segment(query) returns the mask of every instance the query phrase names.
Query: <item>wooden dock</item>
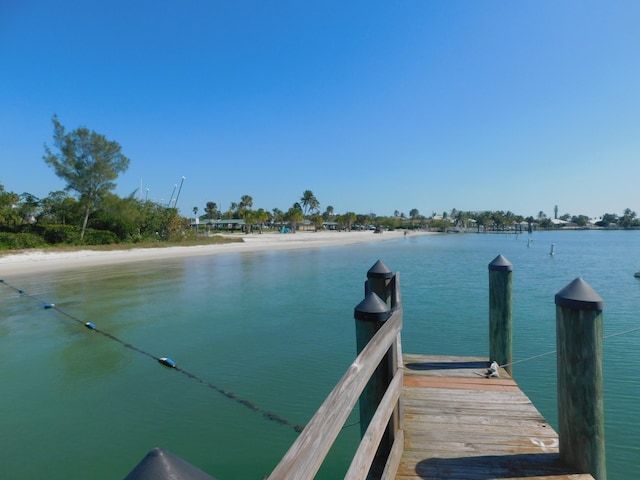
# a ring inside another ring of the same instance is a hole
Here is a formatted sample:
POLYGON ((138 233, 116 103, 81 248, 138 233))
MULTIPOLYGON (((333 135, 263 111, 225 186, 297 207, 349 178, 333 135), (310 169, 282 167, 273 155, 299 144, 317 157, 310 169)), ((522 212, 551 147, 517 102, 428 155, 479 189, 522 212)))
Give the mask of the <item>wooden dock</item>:
MULTIPOLYGON (((606 480, 602 402, 602 299, 579 277, 555 296, 558 354, 558 420, 560 435, 550 426, 504 368, 500 368, 498 377, 487 378, 488 358, 403 354, 401 336, 403 316, 399 273, 394 274, 379 260, 367 273, 364 298, 354 309, 358 355, 269 476, 267 480, 313 480, 357 403, 359 408, 361 440, 345 475, 344 480, 595 480, 606 480)), ((490 331, 489 354, 498 364, 512 365, 511 284, 512 265, 500 254, 490 265, 490 331)))
POLYGON ((488 358, 436 356, 403 354, 404 378, 402 395, 403 413, 404 449, 396 475, 396 480, 478 480, 501 479, 554 480, 594 480, 590 474, 582 474, 562 464, 559 458, 559 441, 556 433, 506 371, 500 369, 500 378, 485 378, 479 375, 488 367, 488 358))

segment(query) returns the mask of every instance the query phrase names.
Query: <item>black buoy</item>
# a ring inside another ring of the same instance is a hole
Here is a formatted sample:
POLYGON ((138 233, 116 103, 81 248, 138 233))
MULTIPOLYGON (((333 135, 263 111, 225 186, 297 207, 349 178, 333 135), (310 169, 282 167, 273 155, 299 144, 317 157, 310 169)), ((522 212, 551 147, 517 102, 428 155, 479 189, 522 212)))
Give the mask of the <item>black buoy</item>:
POLYGON ((55 304, 51 303, 45 303, 44 306, 45 309, 50 309, 55 307, 55 304))

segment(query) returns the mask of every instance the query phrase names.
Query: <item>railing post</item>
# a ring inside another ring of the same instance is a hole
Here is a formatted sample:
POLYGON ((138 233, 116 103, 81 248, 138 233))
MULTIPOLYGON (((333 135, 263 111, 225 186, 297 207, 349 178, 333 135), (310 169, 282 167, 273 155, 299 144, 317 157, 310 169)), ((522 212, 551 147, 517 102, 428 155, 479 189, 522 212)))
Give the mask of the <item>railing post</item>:
POLYGON ((597 480, 606 480, 603 393, 602 351, 603 331, 603 300, 583 279, 577 278, 556 294, 557 369, 559 444, 560 458, 570 466, 592 475, 597 480))
MULTIPOLYGON (((361 303, 354 308, 354 315, 356 327, 356 334, 357 352, 359 355, 379 329, 384 321, 389 318, 390 308, 375 292, 370 292, 361 303)), ((363 436, 375 412, 388 384, 388 375, 386 362, 382 362, 366 386, 359 399, 360 421, 361 436, 363 436)))
POLYGON ((499 255, 488 265, 489 271, 489 332, 490 344, 489 349, 490 361, 495 361, 500 365, 504 365, 507 372, 512 376, 512 276, 513 266, 504 256, 499 255))
MULTIPOLYGON (((355 309, 357 349, 358 353, 366 346, 390 315, 395 303, 393 273, 382 261, 378 260, 367 272, 367 280, 365 284, 365 299, 355 309)), ((361 438, 363 437, 378 407, 395 372, 395 362, 396 346, 395 342, 379 365, 361 395, 359 401, 361 438)), ((396 408, 396 414, 392 417, 391 426, 387 431, 379 446, 377 458, 386 459, 394 440, 395 432, 399 424, 399 413, 396 408)), ((384 460, 374 461, 373 470, 380 469, 384 463, 384 460)))
POLYGON ((378 260, 367 272, 367 279, 365 289, 365 296, 370 292, 376 293, 385 303, 391 307, 393 307, 392 302, 393 293, 392 288, 393 273, 382 261, 378 260))

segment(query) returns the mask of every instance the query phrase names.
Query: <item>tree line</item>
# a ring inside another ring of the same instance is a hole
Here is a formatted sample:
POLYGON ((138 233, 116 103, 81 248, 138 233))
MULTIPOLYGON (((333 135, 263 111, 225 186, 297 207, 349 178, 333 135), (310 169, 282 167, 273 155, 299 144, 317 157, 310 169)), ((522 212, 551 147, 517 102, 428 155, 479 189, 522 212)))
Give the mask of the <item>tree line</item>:
MULTIPOLYGON (((66 184, 65 190, 51 192, 43 199, 28 193, 19 194, 7 190, 0 183, 0 249, 38 248, 53 245, 89 245, 152 242, 179 242, 198 234, 192 227, 193 221, 179 214, 177 208, 142 199, 136 190, 124 198, 113 193, 118 175, 126 171, 130 163, 118 143, 84 127, 67 132, 54 114, 53 119, 53 148, 46 145, 43 159, 66 184)), ((417 208, 410 209, 409 216, 396 210, 392 216, 378 216, 373 213, 360 214, 350 211, 338 214, 331 205, 323 209, 311 190, 305 190, 288 210, 255 208, 251 195, 244 195, 223 210, 214 202, 207 202, 201 215, 198 205, 193 207, 193 216, 210 228, 220 220, 242 219, 246 233, 287 226, 293 233, 303 225, 311 229, 332 228, 349 230, 375 227, 386 229, 453 229, 469 231, 506 230, 525 224, 529 228, 547 229, 569 224, 579 228, 591 226, 589 218, 584 215, 559 214, 556 205, 553 220, 540 211, 536 217, 524 217, 508 211, 485 211, 477 212, 453 210, 428 216, 421 215, 417 208)), ((640 228, 640 222, 635 212, 628 208, 620 215, 607 213, 594 225, 606 228, 640 228)))

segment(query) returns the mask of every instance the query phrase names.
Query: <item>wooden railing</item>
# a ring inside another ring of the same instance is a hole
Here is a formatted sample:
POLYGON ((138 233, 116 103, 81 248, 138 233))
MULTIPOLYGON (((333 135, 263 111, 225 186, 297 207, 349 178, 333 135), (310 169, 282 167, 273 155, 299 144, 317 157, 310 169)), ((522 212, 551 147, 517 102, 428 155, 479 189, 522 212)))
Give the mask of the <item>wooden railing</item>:
MULTIPOLYGON (((271 474, 267 480, 305 480, 314 478, 335 440, 364 390, 370 387, 372 381, 381 382, 385 386, 383 395, 380 399, 347 472, 344 478, 349 480, 364 479, 374 470, 381 472, 371 476, 383 479, 394 479, 403 449, 404 439, 401 423, 401 409, 400 400, 403 384, 403 375, 401 345, 402 309, 400 297, 399 274, 395 273, 388 283, 389 302, 388 318, 379 323, 379 328, 351 365, 271 474), (389 378, 374 378, 382 374, 389 378)), ((366 287, 365 291, 375 294, 375 287, 371 289, 366 287)))

